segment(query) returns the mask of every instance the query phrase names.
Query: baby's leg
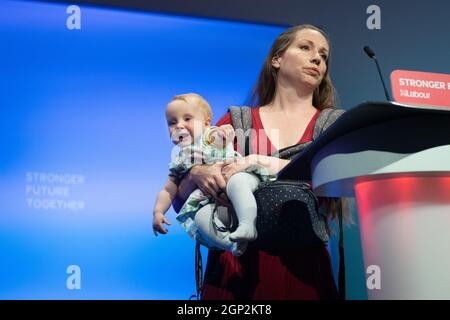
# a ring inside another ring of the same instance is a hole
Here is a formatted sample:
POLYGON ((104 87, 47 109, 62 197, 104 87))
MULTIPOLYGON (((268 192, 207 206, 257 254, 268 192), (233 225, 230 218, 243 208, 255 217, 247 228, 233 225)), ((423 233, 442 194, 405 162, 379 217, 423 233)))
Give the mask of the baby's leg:
MULTIPOLYGON (((247 242, 239 244, 231 241, 229 237, 230 233, 229 231, 223 232, 218 231, 212 222, 214 210, 215 208, 214 204, 208 204, 200 209, 195 215, 194 219, 198 227, 198 230, 205 239, 216 247, 229 251, 231 251, 233 255, 238 256, 242 255, 245 251, 247 247, 247 242)), ((218 227, 227 227, 228 221, 226 221, 226 212, 222 212, 216 216, 219 218, 214 221, 218 227)), ((226 210, 225 208, 221 208, 221 210, 226 210)))
POLYGON ((239 221, 238 227, 234 232, 230 234, 230 240, 235 242, 244 241, 251 241, 257 238, 256 224, 257 208, 256 202, 253 193, 257 188, 260 181, 256 175, 244 172, 239 172, 230 178, 227 184, 227 195, 232 203, 239 221))

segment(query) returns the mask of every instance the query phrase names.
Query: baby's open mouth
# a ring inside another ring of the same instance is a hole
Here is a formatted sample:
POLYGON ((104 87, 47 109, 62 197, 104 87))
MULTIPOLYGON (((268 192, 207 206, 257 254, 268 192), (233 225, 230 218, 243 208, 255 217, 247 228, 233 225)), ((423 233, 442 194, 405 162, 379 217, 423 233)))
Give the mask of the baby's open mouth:
POLYGON ((179 132, 174 135, 174 142, 177 143, 182 143, 184 141, 189 139, 189 135, 190 136, 188 132, 179 132))

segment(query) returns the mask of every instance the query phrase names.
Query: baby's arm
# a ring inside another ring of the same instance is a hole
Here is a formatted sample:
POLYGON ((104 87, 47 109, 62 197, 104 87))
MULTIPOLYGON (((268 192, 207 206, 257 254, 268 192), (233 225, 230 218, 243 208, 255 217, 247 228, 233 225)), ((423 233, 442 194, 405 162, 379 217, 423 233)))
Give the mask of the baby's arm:
POLYGON ((219 127, 218 132, 219 137, 220 137, 226 141, 226 144, 233 142, 235 136, 235 132, 233 127, 231 125, 227 124, 219 127))
POLYGON ((165 218, 165 214, 171 206, 173 200, 176 196, 178 189, 177 185, 173 177, 169 177, 165 184, 163 188, 158 194, 153 212, 153 230, 156 237, 159 233, 165 234, 169 231, 163 227, 163 223, 170 225, 172 224, 165 218))

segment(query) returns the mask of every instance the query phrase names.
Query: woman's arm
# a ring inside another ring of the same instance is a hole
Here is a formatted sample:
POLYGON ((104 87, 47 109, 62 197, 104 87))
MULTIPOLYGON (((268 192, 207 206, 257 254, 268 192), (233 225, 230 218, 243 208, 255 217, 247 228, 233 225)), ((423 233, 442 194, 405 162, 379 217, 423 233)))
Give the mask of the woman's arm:
POLYGON ((172 204, 176 212, 179 212, 184 203, 191 193, 198 187, 206 196, 215 198, 218 204, 225 206, 229 204, 225 192, 219 192, 219 190, 226 191, 226 183, 221 171, 224 164, 222 163, 216 163, 218 164, 206 165, 194 165, 178 186, 178 191, 177 195, 173 201, 172 204))
POLYGON ((256 154, 252 154, 244 158, 232 160, 225 165, 222 170, 222 174, 227 182, 231 176, 239 172, 245 171, 249 167, 255 165, 263 167, 267 170, 269 175, 275 175, 285 167, 291 160, 282 159, 275 157, 260 155, 256 154))
POLYGON ((263 167, 267 169, 269 174, 272 175, 277 175, 290 161, 291 160, 282 159, 275 157, 260 155, 256 154, 252 154, 247 157, 254 158, 249 161, 253 162, 257 165, 263 167))

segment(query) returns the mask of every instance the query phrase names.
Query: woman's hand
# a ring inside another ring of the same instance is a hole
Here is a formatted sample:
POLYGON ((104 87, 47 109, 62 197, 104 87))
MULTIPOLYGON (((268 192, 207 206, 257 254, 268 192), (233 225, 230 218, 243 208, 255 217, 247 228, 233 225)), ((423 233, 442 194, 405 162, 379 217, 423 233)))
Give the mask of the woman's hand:
POLYGON ((218 163, 210 165, 199 165, 192 167, 189 174, 191 179, 204 194, 208 197, 214 197, 217 203, 222 206, 229 206, 229 201, 226 195, 226 182, 222 174, 222 168, 224 165, 224 163, 218 163))
POLYGON ((222 169, 222 174, 226 182, 236 173, 245 171, 249 166, 257 164, 256 163, 256 159, 255 155, 249 155, 249 156, 242 158, 235 158, 231 160, 226 160, 225 165, 222 169))

